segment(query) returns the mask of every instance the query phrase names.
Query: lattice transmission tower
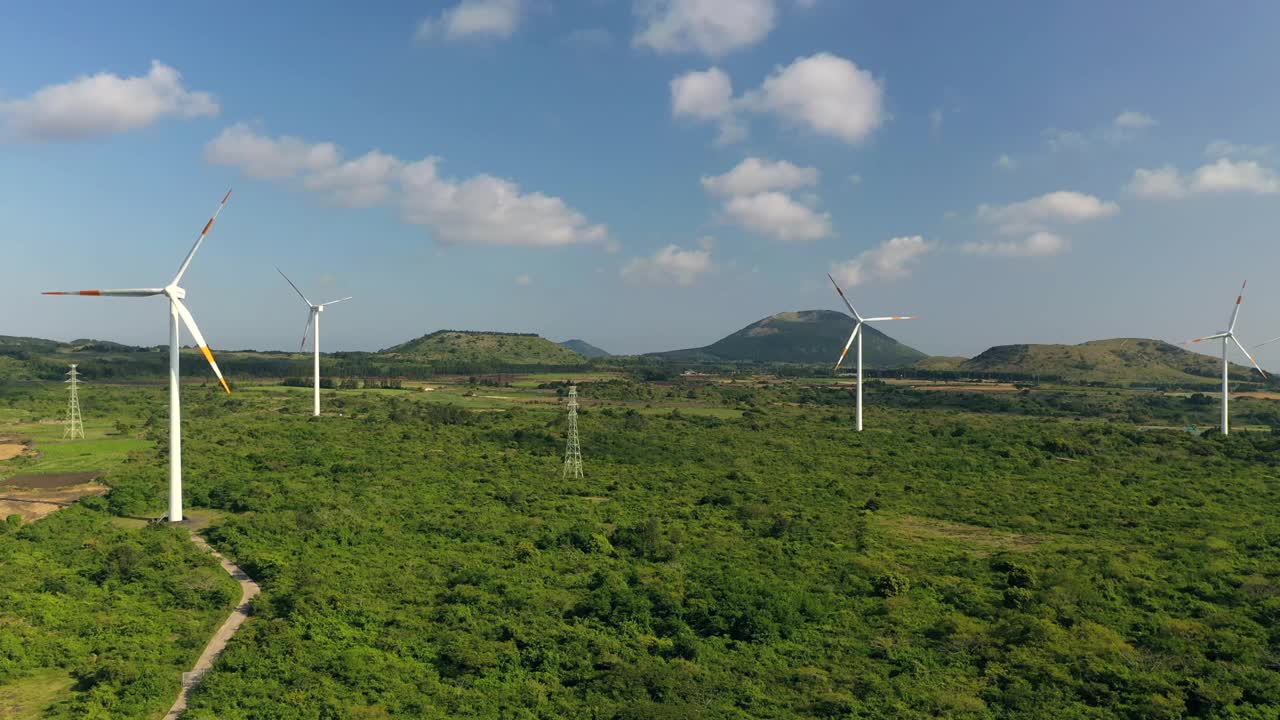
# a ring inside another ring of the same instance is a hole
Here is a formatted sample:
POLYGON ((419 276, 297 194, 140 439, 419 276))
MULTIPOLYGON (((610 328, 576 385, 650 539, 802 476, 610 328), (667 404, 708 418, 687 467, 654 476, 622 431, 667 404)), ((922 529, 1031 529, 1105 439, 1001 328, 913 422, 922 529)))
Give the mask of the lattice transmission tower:
POLYGON ((583 473, 577 419, 578 406, 576 385, 570 385, 568 395, 568 436, 563 471, 563 478, 583 478, 583 473))
POLYGON ((78 396, 78 374, 76 364, 70 364, 70 370, 67 374, 68 379, 64 382, 68 383, 69 399, 63 439, 84 439, 84 433, 78 396))

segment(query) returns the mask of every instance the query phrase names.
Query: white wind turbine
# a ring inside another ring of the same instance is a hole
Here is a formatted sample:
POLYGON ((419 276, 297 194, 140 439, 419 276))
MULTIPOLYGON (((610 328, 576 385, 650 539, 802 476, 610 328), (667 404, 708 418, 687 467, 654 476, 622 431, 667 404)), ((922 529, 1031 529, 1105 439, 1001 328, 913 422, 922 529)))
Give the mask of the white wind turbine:
POLYGON ((314 385, 313 416, 320 416, 320 360, 319 337, 319 316, 326 306, 352 299, 352 297, 347 297, 325 303, 317 304, 311 303, 295 284, 277 267, 278 271, 307 305, 310 309, 309 317, 300 346, 300 351, 304 348, 307 337, 307 330, 314 327, 313 347, 314 359, 313 381, 314 385))
POLYGON ((1257 371, 1266 379, 1267 375, 1235 336, 1234 331, 1242 303, 1243 292, 1247 283, 1247 279, 1241 289, 1231 316, 1229 326, 1226 331, 1194 339, 1188 342, 1197 343, 1209 340, 1222 339, 1222 347, 1223 373, 1222 380, 1222 404, 1221 431, 1225 436, 1229 431, 1228 407, 1229 403, 1229 379, 1228 342, 1234 343, 1249 360, 1257 371))
POLYGON ((202 231, 171 282, 163 288, 63 291, 44 292, 45 295, 67 295, 129 297, 145 297, 163 295, 169 299, 170 311, 169 367, 170 433, 170 476, 168 521, 175 523, 182 521, 181 418, 179 377, 180 321, 186 326, 227 393, 230 389, 191 314, 182 302, 187 292, 178 285, 191 263, 198 249, 207 236, 231 194, 229 190, 202 231))
POLYGON ((863 375, 862 371, 863 363, 862 350, 863 346, 861 330, 866 323, 883 321, 904 320, 916 319, 916 316, 891 316, 864 318, 856 311, 832 276, 828 272, 828 276, 840 297, 853 315, 856 321, 854 328, 834 368, 833 373, 838 370, 856 336, 858 341, 857 354, 857 385, 856 416, 856 431, 861 432, 863 428, 863 375))

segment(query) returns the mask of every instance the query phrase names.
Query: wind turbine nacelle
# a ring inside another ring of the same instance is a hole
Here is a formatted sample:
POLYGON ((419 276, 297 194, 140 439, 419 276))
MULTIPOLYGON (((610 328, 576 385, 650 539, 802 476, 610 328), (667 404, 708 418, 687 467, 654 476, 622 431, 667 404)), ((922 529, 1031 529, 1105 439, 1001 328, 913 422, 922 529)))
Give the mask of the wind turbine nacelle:
POLYGON ((180 300, 185 299, 186 295, 186 290, 176 285, 169 285, 164 288, 164 294, 172 298, 180 300))

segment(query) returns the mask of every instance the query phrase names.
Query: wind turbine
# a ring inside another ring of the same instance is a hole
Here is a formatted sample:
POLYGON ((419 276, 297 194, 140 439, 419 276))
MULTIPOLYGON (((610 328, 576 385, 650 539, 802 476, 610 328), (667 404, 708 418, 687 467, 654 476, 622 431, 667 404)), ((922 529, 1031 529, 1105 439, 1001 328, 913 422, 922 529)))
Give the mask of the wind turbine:
POLYGON ((854 328, 832 372, 837 372, 856 336, 858 341, 857 354, 857 374, 856 431, 861 432, 863 428, 863 378, 862 373, 863 359, 862 354, 863 344, 861 331, 865 323, 873 322, 916 319, 916 316, 891 316, 863 318, 854 308, 829 272, 828 276, 837 292, 856 320, 854 328))
POLYGON ((300 346, 300 352, 304 348, 307 337, 307 330, 314 327, 313 349, 314 355, 314 383, 313 416, 320 416, 320 360, 319 337, 319 316, 326 306, 352 299, 352 297, 347 297, 325 303, 317 304, 311 303, 295 284, 277 267, 278 271, 307 305, 310 309, 309 317, 300 346))
POLYGON ((163 295, 168 298, 170 307, 169 367, 170 435, 170 476, 168 521, 174 523, 182 521, 181 418, 179 375, 180 321, 185 324, 228 395, 230 390, 193 317, 182 301, 187 293, 179 284, 202 243, 206 238, 231 194, 229 190, 205 226, 171 282, 163 288, 63 291, 44 292, 45 295, 67 295, 125 297, 145 297, 163 295))
POLYGON ((1235 336, 1234 331, 1242 303, 1243 292, 1247 283, 1247 279, 1242 286, 1231 315, 1229 326, 1226 331, 1194 339, 1188 342, 1196 343, 1217 339, 1222 339, 1222 355, 1223 365, 1222 388, 1222 408, 1221 431, 1223 435, 1227 435, 1229 431, 1228 407, 1229 403, 1229 382, 1228 341, 1233 342, 1249 360, 1257 371, 1266 379, 1267 375, 1235 336))

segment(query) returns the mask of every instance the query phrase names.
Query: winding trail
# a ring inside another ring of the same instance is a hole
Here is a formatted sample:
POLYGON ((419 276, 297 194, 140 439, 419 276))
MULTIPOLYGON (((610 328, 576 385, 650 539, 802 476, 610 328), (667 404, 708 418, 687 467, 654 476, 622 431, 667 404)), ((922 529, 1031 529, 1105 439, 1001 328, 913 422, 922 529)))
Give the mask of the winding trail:
POLYGON ((208 545, 206 541, 193 531, 191 537, 194 543, 217 558, 226 572, 239 582, 242 590, 242 595, 239 603, 227 619, 212 637, 190 672, 183 674, 182 688, 176 701, 165 716, 163 720, 176 720, 185 712, 191 694, 230 640, 247 618, 247 613, 250 602, 260 591, 260 587, 241 569, 208 545))

